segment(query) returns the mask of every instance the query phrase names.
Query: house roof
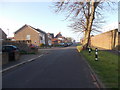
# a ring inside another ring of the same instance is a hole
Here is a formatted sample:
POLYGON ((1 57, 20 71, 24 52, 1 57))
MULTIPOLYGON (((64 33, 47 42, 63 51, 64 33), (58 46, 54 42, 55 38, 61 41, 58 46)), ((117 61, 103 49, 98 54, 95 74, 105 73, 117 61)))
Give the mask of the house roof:
POLYGON ((14 32, 16 34, 17 33, 25 27, 29 27, 38 32, 39 34, 39 32, 42 33, 46 34, 47 33, 43 31, 37 28, 37 29, 29 25, 25 24, 25 25, 21 27, 21 28, 14 32))
POLYGON ((47 33, 39 29, 35 29, 37 31, 45 34, 47 33))
POLYGON ((48 33, 46 34, 52 38, 54 38, 54 33, 48 33))
POLYGON ((37 29, 29 25, 29 27, 30 27, 39 32, 46 34, 46 32, 42 31, 42 30, 37 28, 37 29))
POLYGON ((4 33, 7 37, 7 35, 0 27, 0 31, 2 32, 2 35, 4 33))
POLYGON ((57 38, 58 38, 62 36, 61 32, 60 32, 54 37, 57 38))

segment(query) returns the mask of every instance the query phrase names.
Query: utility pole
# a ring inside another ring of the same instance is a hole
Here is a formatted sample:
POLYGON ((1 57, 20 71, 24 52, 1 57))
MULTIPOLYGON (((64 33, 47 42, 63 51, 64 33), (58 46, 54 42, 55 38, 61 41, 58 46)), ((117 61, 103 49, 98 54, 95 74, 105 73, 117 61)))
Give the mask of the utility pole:
POLYGON ((9 29, 7 29, 8 33, 8 36, 6 37, 9 37, 9 29))

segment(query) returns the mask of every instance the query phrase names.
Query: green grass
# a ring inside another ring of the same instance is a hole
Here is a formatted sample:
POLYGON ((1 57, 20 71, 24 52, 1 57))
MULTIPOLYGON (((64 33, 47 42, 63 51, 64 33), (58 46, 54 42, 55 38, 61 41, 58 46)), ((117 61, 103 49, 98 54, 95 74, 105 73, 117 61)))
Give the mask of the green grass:
POLYGON ((77 46, 81 46, 80 42, 79 44, 78 42, 77 46))
POLYGON ((79 52, 81 52, 83 48, 82 46, 77 46, 78 53, 79 52))
MULTIPOLYGON (((105 87, 110 88, 118 88, 118 58, 119 58, 120 58, 120 55, 119 57, 118 56, 113 54, 109 52, 103 51, 98 51, 98 61, 95 61, 95 51, 92 51, 92 52, 90 55, 87 50, 84 50, 81 52, 82 54, 87 60, 90 65, 98 76, 105 86, 105 87)), ((120 78, 120 75, 119 76, 120 78)))

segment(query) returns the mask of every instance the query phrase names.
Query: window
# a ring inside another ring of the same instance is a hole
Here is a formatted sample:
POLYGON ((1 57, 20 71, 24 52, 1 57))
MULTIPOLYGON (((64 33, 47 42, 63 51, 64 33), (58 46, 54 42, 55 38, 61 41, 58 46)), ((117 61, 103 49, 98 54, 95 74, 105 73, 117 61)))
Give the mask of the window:
POLYGON ((27 35, 26 38, 28 40, 30 40, 30 35, 27 35))
POLYGON ((6 46, 5 49, 7 51, 12 51, 13 49, 13 47, 6 46))

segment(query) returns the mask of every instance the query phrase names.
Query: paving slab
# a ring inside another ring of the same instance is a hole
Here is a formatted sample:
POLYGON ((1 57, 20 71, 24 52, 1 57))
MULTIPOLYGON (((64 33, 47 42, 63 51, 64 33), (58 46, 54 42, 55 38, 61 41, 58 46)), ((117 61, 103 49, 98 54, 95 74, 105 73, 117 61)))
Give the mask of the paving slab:
POLYGON ((20 63, 28 61, 38 57, 43 54, 46 54, 50 51, 45 50, 47 51, 44 50, 41 50, 39 49, 37 54, 25 54, 21 55, 19 60, 15 61, 11 61, 8 63, 2 66, 2 70, 6 70, 5 69, 15 65, 21 64, 20 63))

